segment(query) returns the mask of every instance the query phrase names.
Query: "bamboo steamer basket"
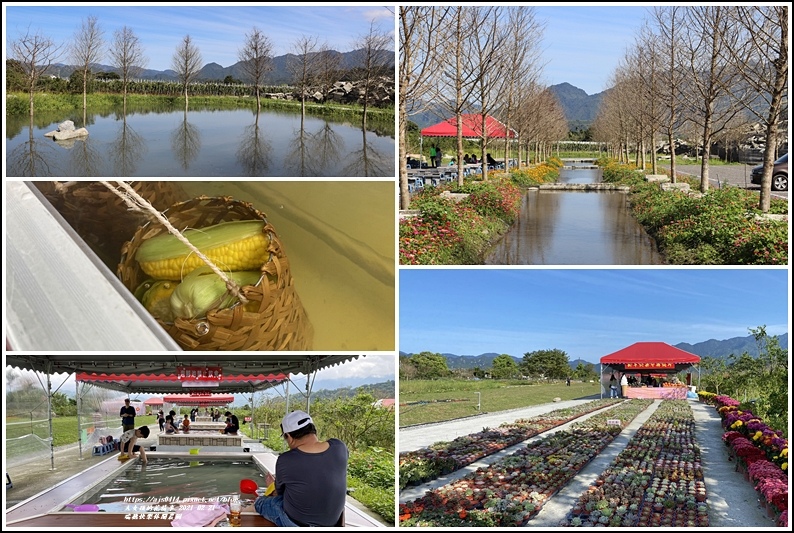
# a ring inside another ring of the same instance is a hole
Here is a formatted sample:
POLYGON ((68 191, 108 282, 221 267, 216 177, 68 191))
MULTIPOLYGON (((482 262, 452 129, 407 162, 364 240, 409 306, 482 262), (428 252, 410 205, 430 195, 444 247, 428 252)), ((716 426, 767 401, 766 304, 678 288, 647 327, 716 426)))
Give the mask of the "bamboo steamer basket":
MULTIPOLYGON (((177 317, 173 323, 155 319, 184 350, 233 350, 294 351, 311 350, 313 329, 295 288, 287 256, 273 226, 267 222, 266 215, 247 203, 228 197, 211 197, 201 196, 172 206, 163 213, 174 227, 181 231, 187 228, 197 229, 231 221, 246 220, 261 220, 265 222, 263 231, 270 235, 269 258, 260 268, 263 275, 255 286, 249 285, 241 287, 241 294, 256 306, 255 311, 239 302, 228 308, 210 310, 205 317, 190 319, 177 317)), ((148 279, 135 258, 136 251, 144 241, 168 232, 167 228, 157 220, 138 227, 131 240, 123 245, 117 275, 130 292, 148 279)))

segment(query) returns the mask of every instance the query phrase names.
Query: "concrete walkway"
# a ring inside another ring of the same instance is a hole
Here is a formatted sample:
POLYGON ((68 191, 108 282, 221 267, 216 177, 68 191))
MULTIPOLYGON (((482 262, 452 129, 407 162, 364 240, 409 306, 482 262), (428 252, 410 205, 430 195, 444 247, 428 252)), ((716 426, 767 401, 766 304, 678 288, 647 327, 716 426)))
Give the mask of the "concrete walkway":
MULTIPOLYGON (((735 463, 728 461, 729 455, 721 439, 723 432, 720 419, 714 407, 695 401, 690 401, 696 425, 696 438, 702 453, 702 464, 710 509, 710 526, 724 528, 745 528, 774 527, 774 522, 761 507, 755 489, 735 468, 735 463)), ((612 462, 641 426, 653 413, 661 402, 657 401, 626 426, 620 434, 564 487, 547 502, 538 514, 526 527, 556 527, 566 516, 578 498, 612 462)), ((591 400, 573 400, 469 418, 462 420, 400 430, 400 452, 421 448, 442 440, 452 441, 455 437, 481 431, 480 425, 494 428, 502 423, 538 415, 563 407, 591 400)), ((514 452, 528 443, 567 428, 577 421, 586 419, 595 413, 586 415, 543 434, 484 458, 465 468, 420 486, 408 487, 400 492, 399 502, 403 503, 421 497, 425 492, 447 484, 514 452)))

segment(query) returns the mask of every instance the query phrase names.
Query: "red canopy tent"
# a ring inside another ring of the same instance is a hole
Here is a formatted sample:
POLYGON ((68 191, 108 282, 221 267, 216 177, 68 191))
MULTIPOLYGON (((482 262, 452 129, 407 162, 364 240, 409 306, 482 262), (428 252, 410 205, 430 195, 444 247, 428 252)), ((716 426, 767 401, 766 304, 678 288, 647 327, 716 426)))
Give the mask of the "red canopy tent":
MULTIPOLYGON (((421 130, 421 136, 434 137, 453 137, 457 136, 457 124, 456 117, 452 117, 444 121, 421 130)), ((479 138, 482 134, 482 116, 477 114, 465 114, 461 116, 462 134, 464 138, 479 138)), ((489 138, 516 138, 516 134, 515 130, 510 129, 503 123, 491 116, 486 116, 486 131, 489 138)))
MULTIPOLYGON (((656 374, 673 375, 700 363, 700 357, 696 355, 662 342, 639 342, 600 358, 602 368, 601 372, 602 392, 603 396, 604 366, 612 370, 608 372, 616 371, 627 374, 656 374)), ((638 394, 643 393, 642 397, 671 397, 680 395, 673 395, 671 391, 660 390, 652 391, 636 391, 629 388, 629 392, 638 394)))

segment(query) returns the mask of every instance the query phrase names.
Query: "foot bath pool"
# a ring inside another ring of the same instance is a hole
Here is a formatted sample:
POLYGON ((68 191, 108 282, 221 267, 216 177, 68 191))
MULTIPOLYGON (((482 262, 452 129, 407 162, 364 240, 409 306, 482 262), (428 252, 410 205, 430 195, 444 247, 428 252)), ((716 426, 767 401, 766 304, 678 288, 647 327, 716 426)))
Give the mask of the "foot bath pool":
POLYGON ((136 462, 112 477, 90 488, 64 507, 64 511, 81 511, 130 512, 134 505, 179 505, 187 503, 210 503, 214 501, 227 502, 234 497, 240 497, 244 505, 252 502, 254 497, 240 494, 240 480, 251 479, 264 486, 265 474, 253 459, 201 459, 197 455, 194 460, 187 458, 151 458, 147 464, 136 462))

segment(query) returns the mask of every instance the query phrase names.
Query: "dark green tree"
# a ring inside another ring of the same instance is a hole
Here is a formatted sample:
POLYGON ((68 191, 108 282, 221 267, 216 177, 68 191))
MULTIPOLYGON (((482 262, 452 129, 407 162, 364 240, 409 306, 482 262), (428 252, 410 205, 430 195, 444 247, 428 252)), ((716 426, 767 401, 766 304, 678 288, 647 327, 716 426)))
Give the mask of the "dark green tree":
POLYGON ((570 374, 570 367, 568 357, 565 351, 557 349, 550 349, 548 350, 539 350, 529 353, 525 353, 521 365, 521 369, 526 375, 543 377, 553 379, 563 379, 570 374))
POLYGON ((75 70, 70 75, 67 87, 69 92, 73 94, 83 94, 84 90, 86 94, 92 94, 94 91, 94 74, 88 69, 88 80, 84 85, 83 80, 83 70, 75 70))
POLYGON ((411 356, 409 360, 412 366, 416 367, 417 373, 417 377, 421 379, 437 379, 450 376, 450 372, 447 363, 446 359, 442 354, 425 351, 411 356))
POLYGON ((23 91, 25 88, 25 73, 23 65, 17 59, 6 59, 6 91, 23 91))
POLYGON ((492 370, 491 374, 494 379, 509 379, 518 377, 521 374, 518 366, 512 357, 506 354, 501 354, 494 359, 492 365, 492 370))

